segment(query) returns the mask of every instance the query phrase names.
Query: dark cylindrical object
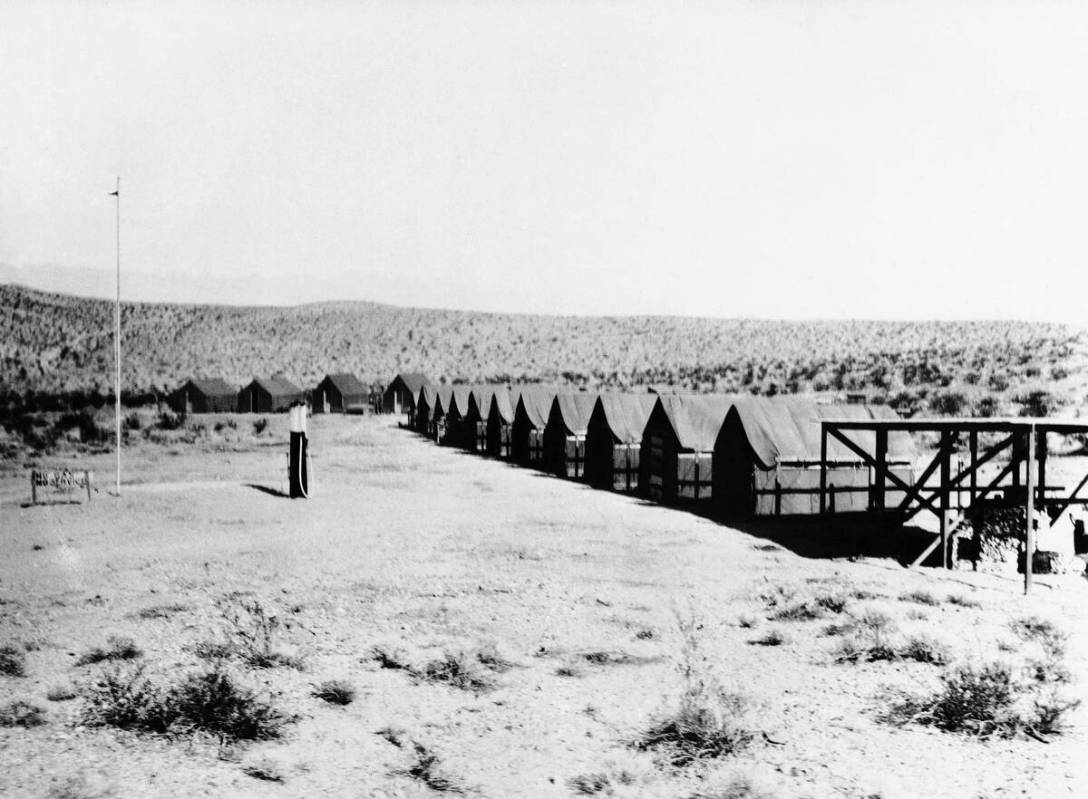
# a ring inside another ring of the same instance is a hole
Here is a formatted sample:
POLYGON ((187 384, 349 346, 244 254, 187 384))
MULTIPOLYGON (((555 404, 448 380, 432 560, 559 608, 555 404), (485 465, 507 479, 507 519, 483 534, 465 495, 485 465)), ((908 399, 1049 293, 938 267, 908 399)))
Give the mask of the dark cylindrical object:
POLYGON ((308 498, 307 447, 306 424, 306 405, 295 405, 290 408, 290 440, 289 463, 289 497, 294 498, 308 498))

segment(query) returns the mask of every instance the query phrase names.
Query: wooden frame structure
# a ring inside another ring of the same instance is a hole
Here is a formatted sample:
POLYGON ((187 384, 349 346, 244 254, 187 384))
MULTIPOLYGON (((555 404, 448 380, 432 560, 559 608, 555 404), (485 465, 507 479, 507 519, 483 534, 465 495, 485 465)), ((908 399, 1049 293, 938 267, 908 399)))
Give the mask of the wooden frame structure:
MULTIPOLYGON (((1042 418, 966 418, 958 419, 860 420, 821 421, 820 514, 829 513, 828 499, 837 491, 828 481, 827 446, 830 438, 842 443, 873 469, 874 477, 870 495, 870 510, 902 525, 923 511, 932 512, 939 520, 939 534, 911 565, 918 565, 940 546, 944 568, 949 566, 950 544, 962 523, 979 504, 1000 490, 1011 502, 1024 501, 1026 510, 1025 553, 1034 552, 1034 510, 1044 509, 1053 520, 1073 504, 1088 504, 1079 494, 1088 484, 1088 473, 1070 490, 1046 482, 1047 434, 1088 434, 1088 422, 1042 418), (932 459, 911 483, 888 470, 887 445, 889 431, 938 434, 940 442, 932 459), (850 438, 850 431, 864 431, 875 435, 876 451, 872 455, 850 438), (1004 466, 984 484, 979 480, 980 468, 1004 454, 1004 466), (885 502, 888 489, 906 492, 902 500, 892 508, 885 502), (953 457, 966 438, 967 461, 953 457), (996 437, 997 441, 980 450, 980 435, 996 437)), ((1032 556, 1025 554, 1025 591, 1031 590, 1032 556)))

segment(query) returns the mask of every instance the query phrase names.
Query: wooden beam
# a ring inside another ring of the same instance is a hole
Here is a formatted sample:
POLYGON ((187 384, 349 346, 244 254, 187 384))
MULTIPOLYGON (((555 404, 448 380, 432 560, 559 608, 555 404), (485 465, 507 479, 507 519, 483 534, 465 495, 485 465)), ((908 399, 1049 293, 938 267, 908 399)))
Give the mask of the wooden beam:
POLYGON ((883 512, 885 505, 885 493, 887 478, 887 464, 888 430, 879 428, 876 432, 876 462, 874 478, 874 493, 872 503, 874 510, 883 512))
POLYGON ((1033 426, 1027 434, 1027 444, 1028 450, 1026 474, 1027 491, 1026 510, 1024 591, 1026 595, 1030 593, 1032 585, 1033 570, 1035 497, 1034 498, 1035 450, 1035 443, 1036 433, 1033 426))
POLYGON ((1069 506, 1075 502, 1077 495, 1084 487, 1088 482, 1088 474, 1087 472, 1070 495, 1063 502, 1059 509, 1056 517, 1059 516, 1067 510, 1069 506))
POLYGON ((916 568, 941 544, 941 536, 935 536, 934 539, 910 565, 910 568, 916 568))
POLYGON ((820 466, 820 496, 819 507, 821 516, 825 514, 827 504, 826 500, 827 476, 827 439, 828 431, 826 423, 821 423, 821 443, 820 466))
POLYGON ((949 524, 951 469, 951 455, 954 442, 952 431, 943 431, 941 435, 941 448, 942 456, 940 468, 939 488, 940 512, 941 568, 948 568, 949 556, 949 524))
MULTIPOLYGON (((906 512, 903 523, 914 517, 918 512, 928 509, 936 515, 937 511, 933 507, 935 496, 927 500, 923 500, 920 495, 923 490, 937 491, 925 487, 924 483, 940 463, 940 450, 914 488, 899 505, 899 512, 906 512), (923 504, 907 512, 906 507, 913 499, 917 499, 923 504)), ((1014 436, 1009 436, 1001 442, 991 447, 983 457, 976 460, 974 469, 966 472, 962 472, 952 479, 951 486, 956 486, 969 476, 974 477, 980 468, 995 457, 1012 443, 1014 436)), ((1002 472, 1002 477, 1008 473, 1007 469, 1002 472)))
POLYGON ((970 469, 969 473, 970 477, 968 507, 973 505, 977 490, 978 450, 978 432, 972 429, 969 433, 970 469))

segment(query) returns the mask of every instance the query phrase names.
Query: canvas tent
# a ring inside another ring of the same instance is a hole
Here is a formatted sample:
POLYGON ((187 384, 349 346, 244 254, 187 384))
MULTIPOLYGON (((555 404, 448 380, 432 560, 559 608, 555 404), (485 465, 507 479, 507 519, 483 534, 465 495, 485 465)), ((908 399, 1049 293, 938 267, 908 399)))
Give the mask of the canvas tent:
POLYGON ((442 445, 465 447, 466 437, 472 439, 467 434, 464 423, 469 406, 471 390, 467 385, 454 385, 449 387, 449 398, 443 401, 440 406, 442 413, 439 419, 440 429, 439 434, 435 439, 442 445))
POLYGON ((713 482, 713 449, 719 431, 727 413, 734 401, 733 397, 722 395, 660 395, 648 417, 640 447, 640 491, 655 499, 668 502, 679 500, 707 501, 711 499, 713 482))
POLYGON ((453 388, 448 385, 441 385, 435 389, 435 397, 431 412, 430 427, 428 433, 431 438, 440 443, 445 438, 446 430, 446 419, 453 397, 453 388))
POLYGON ((421 388, 425 385, 431 385, 430 381, 424 373, 413 372, 397 374, 385 389, 382 395, 382 407, 385 412, 398 414, 405 413, 409 416, 409 426, 414 426, 414 417, 415 407, 421 388))
POLYGON ((543 432, 549 417, 552 403, 559 391, 554 388, 535 386, 528 386, 521 389, 514 413, 514 418, 511 428, 511 456, 514 461, 523 465, 543 465, 543 432))
POLYGON ((239 392, 237 410, 241 412, 259 412, 264 413, 285 411, 294 403, 304 401, 304 392, 280 374, 270 377, 257 377, 239 392))
POLYGON ((353 375, 348 373, 327 374, 312 392, 312 405, 313 413, 344 413, 349 412, 364 413, 368 406, 370 389, 353 375))
POLYGON ((638 487, 640 446, 648 417, 657 400, 657 396, 649 393, 633 394, 610 393, 599 395, 587 424, 585 447, 585 478, 594 487, 621 491, 635 491, 638 487))
MULTIPOLYGON (((714 498, 722 514, 738 518, 774 515, 818 514, 821 452, 820 420, 864 420, 898 418, 896 413, 885 406, 820 404, 805 397, 743 397, 728 411, 714 448, 714 498)), ((827 442, 828 479, 835 512, 860 512, 868 509, 874 476, 855 453, 833 438, 827 442)), ((887 458, 890 471, 910 483, 916 452, 909 433, 895 430, 888 435, 887 458)), ((868 431, 855 431, 851 438, 866 452, 876 453, 875 433, 868 431)), ((902 491, 887 490, 887 502, 895 503, 902 499, 902 491)))
POLYGON ((436 390, 427 382, 421 386, 415 401, 412 421, 412 425, 417 432, 429 436, 433 435, 432 430, 432 422, 434 409, 437 399, 436 390))
POLYGON ((543 435, 545 469, 559 476, 577 479, 584 477, 586 426, 597 397, 593 392, 558 393, 552 402, 543 435))
POLYGON ((167 401, 170 408, 179 413, 197 413, 232 412, 236 410, 238 401, 238 390, 219 378, 201 378, 195 377, 188 380, 169 395, 167 401))
POLYGON ((512 427, 514 419, 514 410, 520 395, 520 390, 512 391, 505 388, 497 388, 492 396, 487 416, 486 449, 489 456, 506 460, 512 459, 512 427))
POLYGON ((483 454, 487 451, 487 421, 492 398, 498 387, 491 385, 479 385, 471 387, 468 404, 468 408, 463 420, 464 430, 462 445, 468 450, 483 454))

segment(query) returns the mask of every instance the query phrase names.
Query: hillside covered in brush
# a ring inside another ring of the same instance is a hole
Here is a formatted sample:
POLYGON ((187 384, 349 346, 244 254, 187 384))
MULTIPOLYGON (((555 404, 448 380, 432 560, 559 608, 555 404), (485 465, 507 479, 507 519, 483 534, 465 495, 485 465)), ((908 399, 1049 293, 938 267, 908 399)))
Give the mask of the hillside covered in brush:
MULTIPOLYGON (((137 303, 123 305, 124 388, 133 391, 164 391, 191 375, 220 376, 239 386, 254 376, 281 372, 308 388, 328 372, 350 371, 367 380, 384 381, 400 370, 420 370, 445 381, 553 381, 618 388, 646 385, 687 389, 776 393, 855 391, 911 409, 926 406, 939 411, 1014 412, 1034 397, 1053 407, 1083 404, 1088 344, 1082 330, 1058 324, 982 322, 785 321, 663 317, 563 317, 403 308, 364 302, 337 302, 285 307, 247 307, 137 303)), ((17 392, 108 391, 112 383, 112 303, 0 285, 0 388, 17 392)))

